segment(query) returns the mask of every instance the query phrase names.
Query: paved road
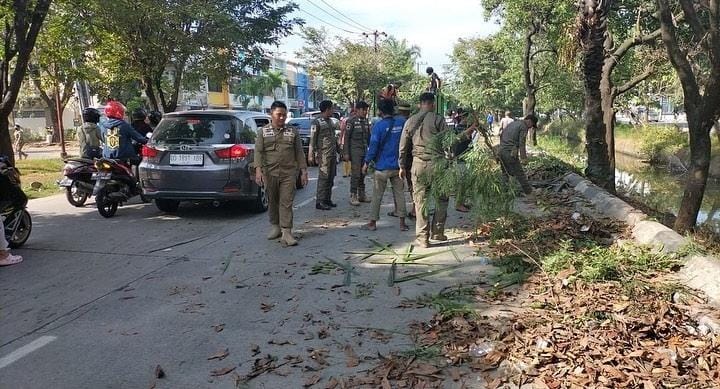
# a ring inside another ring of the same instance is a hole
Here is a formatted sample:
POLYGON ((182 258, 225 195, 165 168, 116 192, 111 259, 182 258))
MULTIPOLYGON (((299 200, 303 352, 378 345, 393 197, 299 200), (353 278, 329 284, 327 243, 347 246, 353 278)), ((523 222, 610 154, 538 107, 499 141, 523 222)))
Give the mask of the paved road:
MULTIPOLYGON (((255 360, 269 354, 283 362, 287 356, 299 356, 304 362, 282 366, 276 373, 263 374, 249 382, 249 387, 297 387, 314 374, 320 374, 322 386, 332 376, 344 376, 370 368, 378 354, 411 348, 411 340, 402 334, 412 320, 429 318, 431 310, 396 308, 403 298, 439 290, 460 280, 475 280, 490 269, 461 244, 456 247, 465 267, 432 278, 404 283, 398 287, 387 287, 388 266, 352 259, 355 270, 349 287, 343 286, 343 272, 311 275, 313 266, 330 258, 343 262, 347 250, 368 250, 370 237, 404 250, 413 238, 412 232, 398 232, 395 218, 383 217, 378 232, 361 231, 358 227, 366 221, 369 204, 352 208, 347 202, 348 180, 338 177, 335 199, 341 207, 328 213, 313 209, 315 181, 297 195, 296 223, 301 245, 288 249, 263 238, 268 227, 266 214, 252 214, 236 206, 184 205, 175 216, 162 214, 151 204, 135 204, 122 207, 114 219, 102 219, 91 204, 81 209, 71 207, 62 196, 30 201, 35 230, 25 248, 17 251, 27 259, 22 264, 0 269, 0 387, 5 388, 185 388, 235 388, 234 374, 243 375, 251 371, 255 360), (359 367, 347 367, 345 348, 349 347, 358 355, 359 367), (327 366, 310 357, 313 350, 327 351, 327 366), (234 366, 234 373, 214 378, 211 371, 234 366), (155 381, 153 371, 160 364, 168 376, 155 381), (221 360, 207 358, 225 348, 230 354, 221 360), (388 330, 381 337, 369 328, 388 330)), ((452 255, 439 255, 435 263, 456 263, 452 255)), ((400 266, 398 277, 421 267, 400 266)), ((392 198, 387 194, 382 215, 391 209, 392 198)), ((457 214, 452 214, 450 226, 464 223, 457 214)))

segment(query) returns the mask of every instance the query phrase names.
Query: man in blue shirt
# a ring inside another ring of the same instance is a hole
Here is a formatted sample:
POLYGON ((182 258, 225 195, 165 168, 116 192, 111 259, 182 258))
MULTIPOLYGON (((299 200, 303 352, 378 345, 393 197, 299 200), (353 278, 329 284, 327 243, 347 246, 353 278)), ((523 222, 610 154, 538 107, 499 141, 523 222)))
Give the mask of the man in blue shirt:
POLYGON ((405 223, 406 209, 403 180, 399 175, 399 148, 400 140, 405 121, 403 117, 394 117, 394 103, 389 100, 382 100, 379 104, 379 109, 382 115, 382 120, 376 123, 372 128, 369 148, 364 160, 363 173, 367 173, 369 165, 373 162, 375 171, 373 175, 374 181, 370 221, 363 228, 372 231, 376 230, 379 217, 381 203, 388 181, 390 181, 397 204, 397 211, 400 218, 400 231, 407 231, 408 227, 405 223))

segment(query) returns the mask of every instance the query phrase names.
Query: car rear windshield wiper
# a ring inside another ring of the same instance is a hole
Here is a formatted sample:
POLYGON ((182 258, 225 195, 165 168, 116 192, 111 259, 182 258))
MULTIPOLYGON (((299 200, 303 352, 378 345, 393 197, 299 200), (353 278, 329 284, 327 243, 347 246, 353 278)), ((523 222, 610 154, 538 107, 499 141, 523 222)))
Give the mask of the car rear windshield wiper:
POLYGON ((193 143, 195 145, 199 145, 199 141, 193 138, 169 138, 165 139, 161 139, 155 141, 161 143, 170 143, 177 142, 177 144, 184 144, 185 141, 189 141, 193 143))

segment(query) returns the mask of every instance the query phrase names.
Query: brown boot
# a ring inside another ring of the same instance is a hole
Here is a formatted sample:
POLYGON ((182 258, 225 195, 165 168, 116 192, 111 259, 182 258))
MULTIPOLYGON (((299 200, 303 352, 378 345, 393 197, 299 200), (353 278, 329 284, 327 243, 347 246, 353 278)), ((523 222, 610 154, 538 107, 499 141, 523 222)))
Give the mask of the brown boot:
POLYGON ((281 237, 282 233, 280 228, 279 225, 272 225, 267 237, 268 240, 272 240, 281 237))
POLYGON ((361 204, 359 200, 358 199, 358 195, 356 194, 351 194, 350 199, 350 204, 353 206, 358 206, 361 204))
POLYGON ((293 236, 290 228, 283 228, 282 231, 281 243, 282 243, 286 246, 296 246, 298 243, 296 239, 293 236))
POLYGON ((364 192, 361 192, 358 197, 358 198, 361 203, 370 203, 371 201, 366 195, 364 192))

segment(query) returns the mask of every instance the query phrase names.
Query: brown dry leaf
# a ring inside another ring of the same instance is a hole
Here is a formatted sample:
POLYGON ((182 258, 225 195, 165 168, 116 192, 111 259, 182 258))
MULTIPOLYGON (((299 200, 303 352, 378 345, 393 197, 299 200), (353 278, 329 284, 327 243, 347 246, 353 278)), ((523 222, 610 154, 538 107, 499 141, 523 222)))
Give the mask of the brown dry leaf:
POLYGON ((320 329, 318 333, 318 338, 320 339, 324 339, 328 337, 329 335, 329 329, 326 327, 324 327, 320 329))
POLYGON ((346 365, 348 368, 357 367, 359 364, 359 360, 357 355, 354 351, 351 345, 347 344, 344 348, 344 350, 346 358, 346 365))
POLYGON ((155 370, 154 374, 156 378, 161 379, 166 377, 166 374, 163 369, 160 365, 157 365, 155 369, 155 370))
POLYGON ((457 382, 462 378, 463 374, 463 372, 458 368, 451 368, 447 370, 450 376, 453 381, 457 382))
POLYGON ((613 304, 613 310, 615 313, 619 313, 627 309, 631 304, 630 302, 623 302, 621 303, 617 303, 613 304))
POLYGON ((383 377, 381 382, 382 388, 383 389, 392 389, 392 387, 387 377, 383 377))
POLYGON ((209 360, 217 359, 218 360, 222 360, 228 356, 229 354, 229 349, 227 348, 223 350, 218 352, 207 358, 209 360))
POLYGON ((271 304, 265 303, 261 303, 260 307, 263 312, 266 313, 270 311, 274 308, 276 304, 274 303, 269 303, 271 304))
POLYGON ((637 358, 641 357, 645 354, 645 350, 636 350, 627 355, 627 357, 633 358, 637 358))
POLYGON ((643 384, 643 389, 656 389, 656 386, 650 381, 644 381, 643 384))
POLYGON ((223 376, 235 370, 237 368, 234 366, 230 366, 232 367, 227 367, 220 369, 214 370, 211 372, 211 376, 223 376))
POLYGON ((310 377, 304 382, 303 387, 310 387, 316 384, 321 380, 321 376, 318 374, 314 374, 314 375, 310 377))
POLYGON ((218 325, 213 325, 212 328, 216 331, 214 332, 218 333, 222 331, 223 331, 225 324, 216 324, 218 325))
POLYGON ((294 345, 296 344, 288 340, 278 340, 272 339, 267 343, 269 344, 282 346, 285 345, 294 345))
POLYGON ((546 383, 544 378, 542 377, 536 377, 533 382, 534 386, 534 388, 543 389, 550 389, 550 388, 546 383))
POLYGON ((251 349, 252 355, 253 357, 259 355, 261 351, 260 350, 260 346, 255 344, 251 344, 251 349))
POLYGON ((325 389, 335 389, 340 383, 335 377, 331 377, 327 384, 326 383, 325 389))

